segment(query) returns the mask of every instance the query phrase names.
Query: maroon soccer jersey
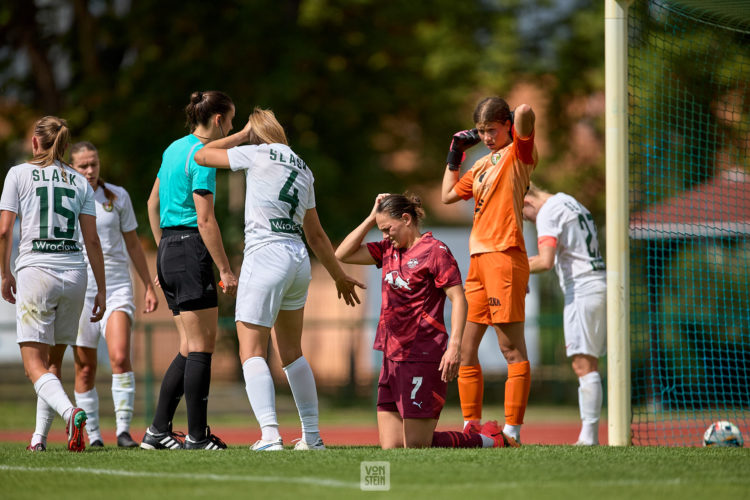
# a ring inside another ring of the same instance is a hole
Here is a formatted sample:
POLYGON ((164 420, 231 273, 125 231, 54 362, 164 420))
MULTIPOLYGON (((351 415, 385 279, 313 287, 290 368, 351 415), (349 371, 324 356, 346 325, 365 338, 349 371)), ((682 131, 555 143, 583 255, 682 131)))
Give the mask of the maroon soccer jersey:
POLYGON ((414 361, 439 362, 445 352, 448 338, 443 311, 446 298, 443 288, 462 284, 459 268, 447 245, 433 237, 431 232, 426 232, 415 245, 408 249, 398 249, 393 247, 389 240, 368 243, 367 247, 378 267, 382 267, 382 295, 381 314, 377 329, 374 348, 383 351, 385 356, 394 361, 414 361))

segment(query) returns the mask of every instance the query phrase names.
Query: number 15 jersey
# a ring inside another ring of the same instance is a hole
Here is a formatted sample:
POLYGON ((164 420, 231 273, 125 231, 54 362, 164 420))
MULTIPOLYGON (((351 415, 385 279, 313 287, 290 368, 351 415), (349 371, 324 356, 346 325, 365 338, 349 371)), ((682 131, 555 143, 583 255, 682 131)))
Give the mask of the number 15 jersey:
POLYGON ((57 162, 45 167, 28 163, 17 165, 11 168, 6 176, 0 201, 0 209, 17 213, 21 223, 21 236, 19 246, 19 253, 15 265, 16 274, 20 269, 29 266, 42 267, 63 270, 86 267, 79 239, 80 228, 78 221, 79 214, 96 215, 93 191, 85 178, 72 169, 57 162))
POLYGON ((307 164, 286 145, 276 144, 247 145, 232 148, 227 151, 230 167, 233 171, 246 170, 245 228, 245 252, 252 251, 260 245, 275 241, 302 241, 302 225, 306 211, 315 207, 314 184, 314 177, 307 164))

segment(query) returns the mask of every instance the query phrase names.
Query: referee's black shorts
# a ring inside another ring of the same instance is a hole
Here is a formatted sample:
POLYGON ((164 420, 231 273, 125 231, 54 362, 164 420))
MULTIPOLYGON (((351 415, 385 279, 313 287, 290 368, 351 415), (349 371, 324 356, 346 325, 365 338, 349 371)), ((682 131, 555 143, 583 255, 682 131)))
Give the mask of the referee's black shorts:
POLYGON ((163 228, 157 255, 157 273, 161 287, 166 298, 168 306, 174 315, 178 315, 182 311, 192 311, 218 307, 216 282, 213 269, 213 261, 199 233, 197 228, 179 226, 163 228))

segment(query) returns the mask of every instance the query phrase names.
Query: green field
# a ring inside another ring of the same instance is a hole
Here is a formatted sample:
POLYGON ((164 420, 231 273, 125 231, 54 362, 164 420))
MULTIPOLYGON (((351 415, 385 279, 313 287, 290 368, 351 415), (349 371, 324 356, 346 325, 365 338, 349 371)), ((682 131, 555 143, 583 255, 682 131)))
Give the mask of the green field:
POLYGON ((253 453, 244 447, 234 447, 222 452, 193 451, 155 452, 109 448, 77 454, 67 452, 62 444, 52 445, 46 453, 30 453, 13 444, 0 444, 0 481, 3 499, 71 498, 137 498, 141 500, 173 498, 377 498, 381 497, 418 499, 457 498, 464 494, 473 498, 570 498, 583 498, 735 499, 750 498, 750 449, 657 448, 582 448, 570 446, 527 446, 519 449, 449 450, 440 449, 383 451, 373 447, 342 447, 320 452, 299 452, 253 453), (390 491, 360 491, 360 465, 361 461, 387 461, 390 467, 390 491))

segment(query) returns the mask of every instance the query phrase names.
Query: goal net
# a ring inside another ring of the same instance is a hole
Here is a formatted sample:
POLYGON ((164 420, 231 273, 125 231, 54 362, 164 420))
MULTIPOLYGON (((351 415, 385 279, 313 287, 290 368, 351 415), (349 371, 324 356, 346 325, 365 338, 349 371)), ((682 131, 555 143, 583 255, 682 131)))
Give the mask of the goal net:
POLYGON ((653 0, 631 3, 628 15, 628 77, 629 104, 630 287, 632 444, 640 445, 701 446, 703 432, 713 420, 730 420, 739 426, 746 441, 750 441, 750 11, 737 1, 718 0, 714 2, 653 0))

